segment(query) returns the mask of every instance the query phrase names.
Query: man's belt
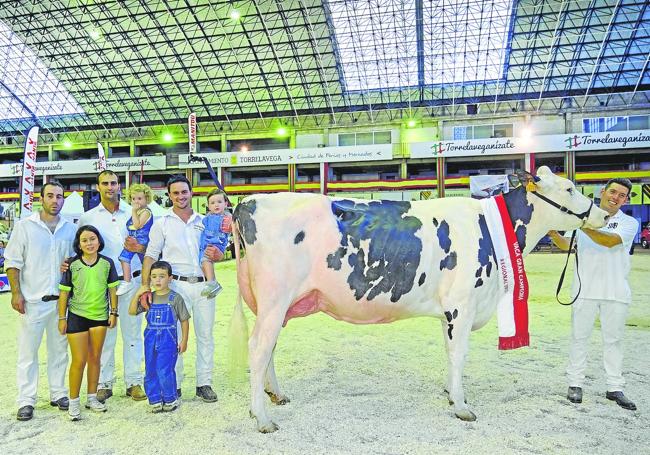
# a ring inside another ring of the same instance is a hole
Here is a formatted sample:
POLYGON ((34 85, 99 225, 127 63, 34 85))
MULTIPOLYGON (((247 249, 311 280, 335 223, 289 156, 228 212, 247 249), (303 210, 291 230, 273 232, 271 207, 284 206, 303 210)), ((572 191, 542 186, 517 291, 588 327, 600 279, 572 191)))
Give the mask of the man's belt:
MULTIPOLYGON (((132 273, 132 278, 135 278, 141 275, 141 271, 139 270, 132 273)), ((124 280, 124 276, 123 275, 119 275, 121 276, 118 276, 118 280, 120 281, 124 280)))
POLYGON ((176 279, 180 281, 184 281, 189 283, 191 284, 198 283, 206 281, 207 280, 203 277, 189 276, 182 276, 174 274, 172 274, 172 278, 176 279))
POLYGON ((59 295, 45 295, 47 296, 43 296, 42 299, 43 302, 47 302, 57 300, 59 299, 59 295))

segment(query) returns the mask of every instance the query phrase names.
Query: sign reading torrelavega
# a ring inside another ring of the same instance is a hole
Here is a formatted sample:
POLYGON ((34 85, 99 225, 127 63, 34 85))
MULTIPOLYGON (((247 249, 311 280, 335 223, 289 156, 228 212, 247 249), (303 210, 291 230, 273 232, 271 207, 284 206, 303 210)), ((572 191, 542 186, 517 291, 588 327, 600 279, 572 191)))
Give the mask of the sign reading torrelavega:
MULTIPOLYGON (((200 154, 196 155, 207 157, 211 165, 217 167, 233 167, 277 165, 333 162, 368 161, 391 160, 393 156, 393 144, 383 144, 381 145, 355 146, 342 146, 318 148, 284 149, 246 152, 235 152, 200 154)), ((204 168, 204 163, 188 163, 189 155, 179 155, 179 168, 204 168)))
MULTIPOLYGON (((53 161, 54 162, 36 162, 36 175, 88 174, 98 172, 100 168, 100 159, 89 159, 87 160, 53 161)), ((143 157, 115 158, 106 159, 107 169, 116 172, 132 171, 147 170, 166 170, 166 156, 145 156, 143 157)), ((23 167, 19 162, 15 164, 4 164, 0 165, 0 177, 16 177, 21 175, 23 167)))
POLYGON ((547 135, 528 138, 497 138, 426 142, 414 143, 410 144, 411 158, 452 157, 494 155, 572 151, 614 150, 650 147, 650 130, 636 130, 632 131, 601 133, 578 133, 558 135, 547 135))

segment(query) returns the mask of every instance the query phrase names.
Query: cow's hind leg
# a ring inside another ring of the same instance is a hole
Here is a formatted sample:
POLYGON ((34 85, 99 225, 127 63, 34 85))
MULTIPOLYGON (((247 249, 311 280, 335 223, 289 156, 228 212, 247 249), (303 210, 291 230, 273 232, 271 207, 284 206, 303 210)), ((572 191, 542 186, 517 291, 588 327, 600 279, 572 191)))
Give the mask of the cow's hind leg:
MULTIPOLYGON (((275 432, 279 427, 268 417, 265 407, 265 399, 264 382, 267 371, 284 317, 284 311, 273 311, 262 313, 260 310, 249 342, 250 373, 251 389, 251 415, 256 418, 258 430, 263 433, 275 432)), ((259 309, 264 308, 263 304, 268 304, 269 302, 260 302, 259 309)))
POLYGON ((290 402, 290 400, 288 397, 281 393, 277 380, 274 368, 274 356, 275 346, 274 348, 266 371, 265 386, 265 392, 269 397, 272 403, 279 405, 284 405, 290 402))
POLYGON ((453 310, 445 313, 446 319, 442 321, 443 334, 446 344, 448 359, 448 370, 447 391, 450 404, 454 406, 454 412, 457 417, 465 421, 472 421, 476 420, 476 416, 469 408, 465 400, 462 380, 462 376, 469 346, 469 337, 471 330, 471 323, 469 323, 468 316, 458 317, 458 310, 453 310))

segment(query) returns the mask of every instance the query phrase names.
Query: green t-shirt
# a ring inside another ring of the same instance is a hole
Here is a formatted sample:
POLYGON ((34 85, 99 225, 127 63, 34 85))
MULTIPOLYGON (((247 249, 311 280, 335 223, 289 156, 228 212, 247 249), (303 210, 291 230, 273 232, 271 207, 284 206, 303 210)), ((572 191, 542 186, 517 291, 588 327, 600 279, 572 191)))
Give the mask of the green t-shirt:
POLYGON ((108 288, 118 286, 119 282, 118 277, 113 261, 109 258, 99 254, 95 263, 90 265, 85 263, 79 255, 69 259, 69 270, 63 274, 59 289, 70 292, 69 303, 69 311, 79 316, 92 320, 100 321, 108 319, 108 299, 107 292, 108 288))

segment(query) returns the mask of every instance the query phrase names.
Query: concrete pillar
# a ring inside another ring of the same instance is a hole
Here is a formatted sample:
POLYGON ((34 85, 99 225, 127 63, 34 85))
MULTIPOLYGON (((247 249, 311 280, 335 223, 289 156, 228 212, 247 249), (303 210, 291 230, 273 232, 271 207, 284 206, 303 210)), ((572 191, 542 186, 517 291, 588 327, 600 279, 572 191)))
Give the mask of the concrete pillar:
POLYGON ((442 157, 437 157, 436 160, 437 187, 438 198, 443 198, 445 193, 445 170, 444 172, 445 166, 445 159, 442 157))

